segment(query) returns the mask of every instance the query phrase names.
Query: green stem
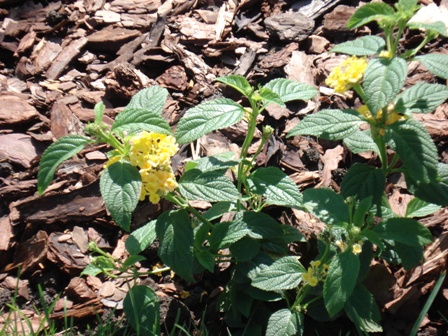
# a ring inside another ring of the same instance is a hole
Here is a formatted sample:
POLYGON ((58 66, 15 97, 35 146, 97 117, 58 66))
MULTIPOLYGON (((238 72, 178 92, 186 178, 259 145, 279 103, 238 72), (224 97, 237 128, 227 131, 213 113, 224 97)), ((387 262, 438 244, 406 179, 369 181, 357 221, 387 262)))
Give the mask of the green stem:
MULTIPOLYGON (((386 146, 386 144, 384 138, 380 133, 379 134, 380 130, 377 126, 372 126, 372 134, 374 142, 376 143, 379 149, 380 159, 382 164, 382 168, 386 173, 388 169, 387 151, 386 146)), ((383 116, 384 118, 384 114, 383 112, 383 116)))

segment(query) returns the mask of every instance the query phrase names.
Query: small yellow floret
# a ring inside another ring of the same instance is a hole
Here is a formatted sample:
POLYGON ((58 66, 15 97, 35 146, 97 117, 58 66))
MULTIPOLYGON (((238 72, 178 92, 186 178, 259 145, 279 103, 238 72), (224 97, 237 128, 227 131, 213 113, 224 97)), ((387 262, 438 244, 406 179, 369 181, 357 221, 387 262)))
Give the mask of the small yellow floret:
POLYGON ((389 51, 385 50, 384 50, 380 52, 379 57, 384 58, 389 58, 391 57, 391 53, 389 51))
POLYGON ((366 58, 364 57, 351 56, 342 62, 340 66, 334 68, 326 80, 326 84, 334 89, 338 93, 343 93, 352 88, 356 84, 360 82, 367 67, 368 62, 366 58))
POLYGON ((357 242, 359 243, 355 243, 352 248, 353 253, 357 255, 361 253, 362 251, 362 242, 357 242))

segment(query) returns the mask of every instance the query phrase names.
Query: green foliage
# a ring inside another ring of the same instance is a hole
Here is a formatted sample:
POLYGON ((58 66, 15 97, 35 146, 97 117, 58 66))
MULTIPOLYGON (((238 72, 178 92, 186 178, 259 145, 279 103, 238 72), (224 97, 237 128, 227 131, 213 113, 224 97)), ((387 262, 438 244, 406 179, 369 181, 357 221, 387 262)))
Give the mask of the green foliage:
POLYGON ((380 53, 384 49, 385 45, 385 41, 381 37, 375 36, 364 36, 354 40, 341 43, 332 48, 330 52, 342 53, 351 55, 364 56, 375 55, 380 53))
POLYGON ((158 297, 152 289, 146 286, 136 285, 130 288, 123 302, 123 308, 126 314, 127 319, 132 326, 136 331, 138 335, 153 335, 155 336, 160 335, 159 316, 159 304, 158 297))
POLYGON ((344 306, 349 298, 352 294, 356 284, 360 267, 360 262, 359 257, 354 254, 351 250, 347 250, 336 255, 331 261, 329 267, 328 275, 325 281, 323 291, 323 296, 326 309, 331 317, 335 316, 344 306))
POLYGON ((156 221, 152 220, 143 226, 137 229, 130 234, 125 243, 126 250, 131 254, 134 255, 138 254, 146 249, 156 238, 156 234, 155 229, 156 221))
POLYGON ((55 172, 58 166, 64 161, 70 158, 79 152, 88 144, 92 142, 92 139, 79 135, 69 135, 59 139, 45 150, 42 156, 38 174, 38 191, 41 196, 52 180, 55 172))
POLYGON ((113 164, 106 169, 101 176, 100 183, 100 190, 106 205, 112 217, 120 227, 129 232, 133 212, 137 205, 141 189, 141 182, 140 175, 137 169, 129 163, 120 161, 113 164))

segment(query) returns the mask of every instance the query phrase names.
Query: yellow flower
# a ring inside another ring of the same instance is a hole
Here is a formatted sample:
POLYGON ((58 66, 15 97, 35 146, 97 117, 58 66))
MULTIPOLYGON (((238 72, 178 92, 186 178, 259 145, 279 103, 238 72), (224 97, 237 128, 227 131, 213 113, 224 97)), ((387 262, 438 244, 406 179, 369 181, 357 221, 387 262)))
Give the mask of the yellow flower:
POLYGON ((171 157, 179 150, 174 137, 168 135, 144 131, 135 136, 130 139, 131 146, 129 154, 129 160, 131 164, 139 168, 139 172, 142 180, 142 187, 140 200, 144 200, 148 195, 150 203, 157 204, 162 196, 178 187, 177 183, 171 167, 171 157))
POLYGON ((345 250, 347 246, 345 242, 341 240, 337 240, 336 242, 335 240, 335 245, 340 248, 340 249, 342 252, 345 251, 345 250))
POLYGON ((391 53, 389 51, 385 50, 384 50, 380 52, 379 57, 384 58, 389 58, 391 57, 391 53))
POLYGON ((360 240, 359 242, 354 244, 352 248, 353 253, 357 255, 361 253, 362 251, 362 243, 360 240))
POLYGON ((343 93, 352 88, 356 84, 360 82, 366 69, 368 63, 366 57, 361 57, 351 56, 342 62, 340 66, 334 68, 326 80, 326 84, 334 89, 338 93, 343 93))
POLYGON ((318 283, 318 278, 313 274, 313 270, 310 266, 310 268, 308 268, 308 272, 304 274, 303 275, 303 280, 308 283, 311 287, 315 287, 318 283))

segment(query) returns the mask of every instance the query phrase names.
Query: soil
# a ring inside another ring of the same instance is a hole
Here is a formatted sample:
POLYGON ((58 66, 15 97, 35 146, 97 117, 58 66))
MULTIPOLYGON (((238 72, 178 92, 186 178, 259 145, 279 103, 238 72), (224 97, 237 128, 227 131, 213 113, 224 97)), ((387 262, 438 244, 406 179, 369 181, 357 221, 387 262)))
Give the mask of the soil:
MULTIPOLYGON (((123 314, 120 304, 126 284, 112 280, 113 295, 101 296, 111 280, 105 277, 79 277, 89 260, 85 245, 87 241, 96 241, 99 247, 119 258, 125 258, 124 243, 128 235, 118 228, 107 213, 99 193, 98 178, 105 161, 108 148, 103 145, 90 147, 61 166, 52 185, 42 198, 37 195, 36 180, 40 155, 54 140, 68 134, 81 134, 84 125, 93 120, 93 106, 100 101, 104 101, 109 122, 141 88, 159 84, 171 92, 163 115, 173 128, 184 112, 199 102, 220 96, 239 99, 232 90, 216 85, 214 78, 231 73, 243 75, 253 84, 262 84, 274 78, 284 77, 305 82, 321 89, 319 97, 308 103, 290 103, 287 109, 268 108, 259 126, 269 124, 276 130, 257 162, 258 166, 279 166, 303 189, 322 186, 338 189, 345 172, 355 162, 373 162, 375 157, 352 155, 341 144, 308 137, 285 138, 286 133, 306 115, 323 108, 345 108, 355 103, 354 99, 345 99, 322 90, 326 76, 341 58, 328 52, 335 44, 368 34, 379 34, 375 25, 352 32, 345 28, 346 21, 360 4, 357 0, 325 1, 326 8, 315 8, 289 27, 283 14, 297 13, 306 6, 299 1, 247 0, 240 1, 200 0, 59 1, 33 0, 0 0, 0 312, 5 312, 15 296, 19 309, 40 321, 33 308, 64 299, 71 304, 67 315, 74 320, 74 334, 98 335, 98 318, 107 323, 120 320, 123 314), (281 16, 279 26, 266 19, 281 16), (337 163, 331 170, 329 161, 337 163)), ((432 232, 435 241, 425 249, 425 263, 411 271, 379 261, 373 263, 366 285, 374 294, 381 312, 384 335, 407 335, 442 272, 446 270, 448 254, 448 210, 444 208, 421 220, 432 232)), ((161 309, 161 329, 168 336, 176 323, 195 335, 201 335, 201 325, 205 325, 209 335, 241 334, 241 330, 228 330, 222 314, 218 313, 219 296, 230 279, 229 265, 221 264, 214 271, 200 274, 192 284, 168 273, 140 280, 158 293, 161 309)), ((312 260, 316 252, 315 236, 322 229, 305 214, 275 206, 267 211, 280 222, 295 225, 310 241, 290 247, 305 260, 312 260)), ((448 335, 448 287, 446 279, 419 331, 419 335, 448 335)), ((431 114, 419 116, 437 145, 441 162, 448 163, 448 104, 444 103, 431 114)), ((203 156, 241 146, 245 133, 244 124, 202 138, 198 153, 203 156)), ((305 335, 336 335, 357 334, 347 317, 340 316, 329 322, 317 322, 309 318, 305 319, 305 335)), ((157 205, 140 202, 133 218, 132 230, 138 228, 172 206, 164 201, 157 205)), ((388 195, 395 212, 402 213, 411 197, 400 177, 389 183, 388 195)), ((183 146, 172 162, 177 174, 181 174, 186 161, 196 155, 189 146, 183 146)), ((413 67, 406 86, 422 80, 445 83, 433 77, 423 67, 413 67)), ((140 264, 141 269, 152 269, 159 261, 156 243, 143 253, 148 259, 140 264)), ((441 37, 422 51, 448 53, 448 39, 441 37)), ((406 33, 403 43, 406 47, 416 46, 421 40, 421 33, 406 33)), ((60 329, 64 327, 63 311, 58 304, 52 315, 60 329)), ((117 336, 127 333, 123 322, 113 332, 117 336)), ((261 311, 257 318, 266 318, 266 312, 261 311)), ((175 334, 184 335, 180 329, 175 334)))

